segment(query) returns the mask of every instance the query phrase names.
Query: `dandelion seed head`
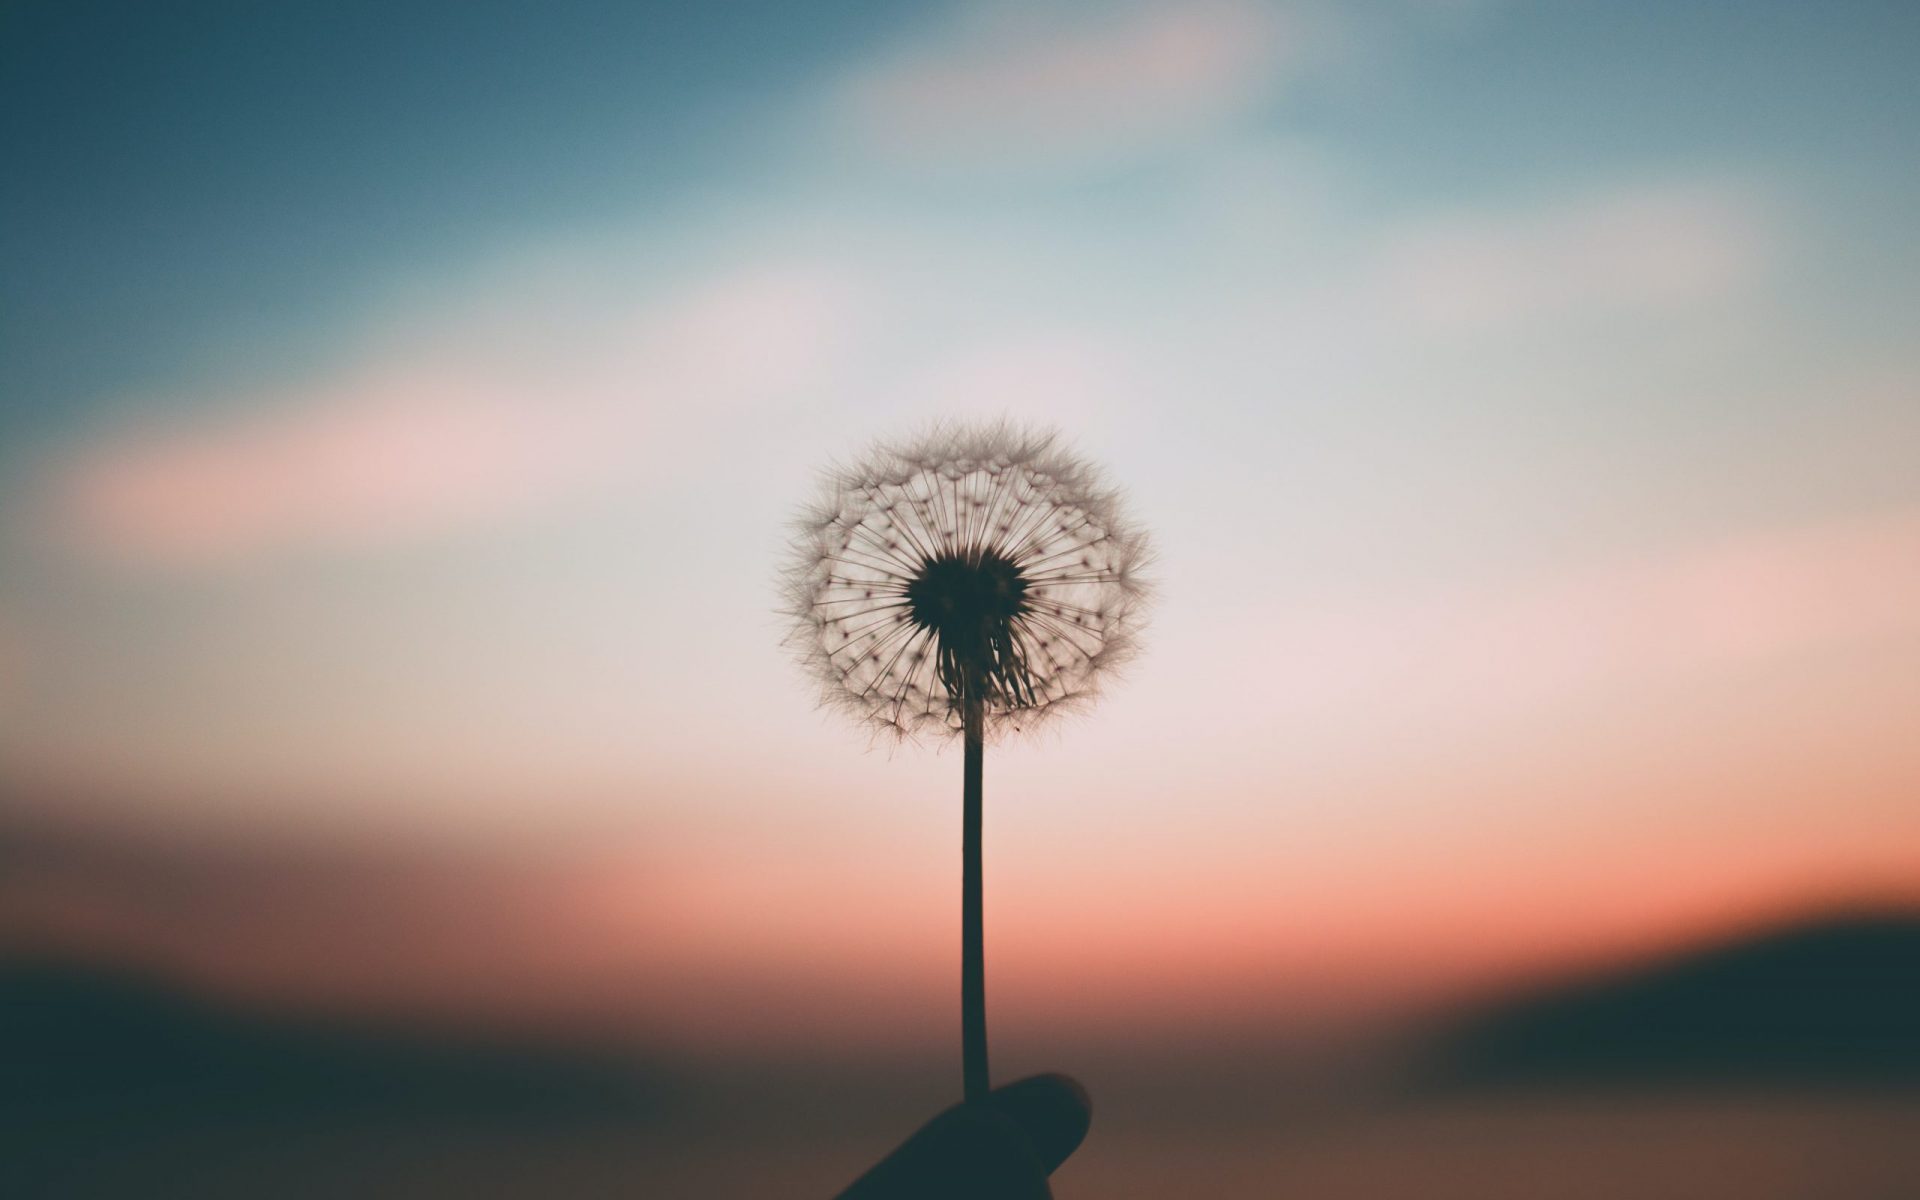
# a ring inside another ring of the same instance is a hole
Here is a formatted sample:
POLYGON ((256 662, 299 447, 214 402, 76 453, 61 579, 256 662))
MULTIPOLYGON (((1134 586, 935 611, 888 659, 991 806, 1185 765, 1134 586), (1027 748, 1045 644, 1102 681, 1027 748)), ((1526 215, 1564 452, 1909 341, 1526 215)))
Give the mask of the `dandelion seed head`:
POLYGON ((785 610, 794 622, 791 643, 822 686, 824 701, 879 729, 903 736, 961 731, 968 700, 979 701, 987 734, 1025 727, 1091 701, 1103 675, 1133 653, 1148 590, 1139 573, 1148 556, 1146 536, 1124 518, 1118 497, 1092 467, 1061 449, 1056 434, 1000 426, 941 429, 909 441, 880 443, 858 462, 828 472, 821 500, 800 517, 785 578, 785 610))

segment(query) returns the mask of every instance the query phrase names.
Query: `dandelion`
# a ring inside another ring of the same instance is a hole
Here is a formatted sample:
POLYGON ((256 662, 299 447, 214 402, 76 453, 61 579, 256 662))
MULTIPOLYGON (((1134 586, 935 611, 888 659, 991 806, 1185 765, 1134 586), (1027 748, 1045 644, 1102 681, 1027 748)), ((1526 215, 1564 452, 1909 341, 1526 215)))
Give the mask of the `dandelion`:
POLYGON ((1060 449, 1056 435, 1002 427, 943 429, 915 441, 879 444, 864 460, 829 473, 824 500, 803 514, 787 576, 787 612, 795 620, 794 643, 823 688, 823 699, 877 730, 902 737, 959 735, 964 743, 963 784, 962 1031, 965 1098, 976 1101, 988 1092, 981 915, 982 767, 986 740, 1087 704, 1106 672, 1131 654, 1144 611, 1146 538, 1122 516, 1118 498, 1093 468, 1060 449))

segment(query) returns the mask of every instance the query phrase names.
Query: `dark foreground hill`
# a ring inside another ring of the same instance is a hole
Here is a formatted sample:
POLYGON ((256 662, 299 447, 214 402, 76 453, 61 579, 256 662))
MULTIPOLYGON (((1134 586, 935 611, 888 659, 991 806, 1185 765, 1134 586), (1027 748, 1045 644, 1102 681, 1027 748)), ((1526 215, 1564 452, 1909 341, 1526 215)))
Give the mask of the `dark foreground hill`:
POLYGON ((519 1121, 647 1111, 661 1102, 667 1087, 660 1077, 620 1058, 546 1045, 469 1037, 401 1026, 360 1025, 228 1008, 135 973, 50 959, 0 961, 0 1124, 72 1120, 183 1120, 364 1115, 381 1118, 405 1116, 503 1117, 519 1121))
POLYGON ((1448 1024, 1422 1065, 1422 1082, 1438 1086, 1543 1084, 1588 1085, 1667 1083, 1920 1089, 1920 915, 1884 914, 1825 919, 1688 953, 1654 963, 1546 988, 1488 1005, 1448 1024))

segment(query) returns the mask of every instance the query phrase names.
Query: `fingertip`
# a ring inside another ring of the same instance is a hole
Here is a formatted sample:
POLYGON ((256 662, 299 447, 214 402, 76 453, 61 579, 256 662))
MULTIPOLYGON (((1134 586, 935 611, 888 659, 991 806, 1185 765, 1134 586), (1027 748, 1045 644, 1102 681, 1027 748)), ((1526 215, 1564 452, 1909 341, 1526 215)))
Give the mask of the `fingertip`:
POLYGON ((1026 1078, 994 1090, 988 1097, 988 1103, 1011 1120, 1026 1138, 1049 1173, 1057 1169, 1082 1143, 1090 1127, 1093 1105, 1084 1087, 1072 1077, 1057 1073, 1047 1073, 1026 1078))

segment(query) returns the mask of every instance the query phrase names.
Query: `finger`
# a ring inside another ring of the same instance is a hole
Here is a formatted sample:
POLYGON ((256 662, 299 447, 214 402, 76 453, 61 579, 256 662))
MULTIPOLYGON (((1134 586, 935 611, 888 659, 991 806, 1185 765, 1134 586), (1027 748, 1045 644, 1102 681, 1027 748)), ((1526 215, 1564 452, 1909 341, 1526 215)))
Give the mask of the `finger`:
POLYGON ((1013 1121, 1050 1175, 1081 1145, 1089 1129, 1092 1112, 1090 1097, 1078 1082, 1063 1074, 1051 1073, 1032 1077, 1002 1087, 989 1094, 988 1103, 1013 1121))
POLYGON ((839 1200, 1043 1200, 1050 1195, 1045 1178, 1083 1141, 1090 1119, 1090 1106, 1083 1088, 1063 1075, 1037 1076, 996 1090, 983 1104, 954 1106, 931 1121, 846 1191, 839 1200))
POLYGON ((1011 1117, 983 1104, 951 1108, 932 1120, 843 1193, 839 1200, 1024 1200, 1047 1200, 1046 1167, 1011 1117))

